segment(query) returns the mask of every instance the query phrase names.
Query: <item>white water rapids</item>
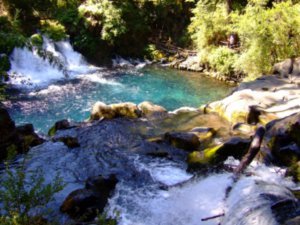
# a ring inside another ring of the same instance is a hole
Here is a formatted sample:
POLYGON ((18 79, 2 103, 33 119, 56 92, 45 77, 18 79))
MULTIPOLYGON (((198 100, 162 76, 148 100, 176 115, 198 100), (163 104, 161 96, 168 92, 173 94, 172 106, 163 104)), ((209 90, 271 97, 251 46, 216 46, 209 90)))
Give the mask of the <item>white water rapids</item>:
POLYGON ((43 44, 42 49, 46 55, 46 57, 40 57, 39 50, 34 46, 32 50, 27 47, 19 48, 15 48, 10 57, 11 67, 9 74, 12 76, 11 83, 19 87, 29 87, 44 86, 52 82, 64 79, 68 77, 73 77, 80 74, 90 74, 101 69, 88 64, 80 54, 74 50, 69 41, 54 42, 43 35, 43 44))

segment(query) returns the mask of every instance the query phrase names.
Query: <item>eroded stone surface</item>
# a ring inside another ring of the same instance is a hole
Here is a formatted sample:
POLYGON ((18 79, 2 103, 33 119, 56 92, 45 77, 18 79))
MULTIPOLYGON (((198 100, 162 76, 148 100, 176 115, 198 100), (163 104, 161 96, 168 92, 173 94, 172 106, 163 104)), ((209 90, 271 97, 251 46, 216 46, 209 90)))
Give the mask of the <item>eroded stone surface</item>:
POLYGON ((300 77, 297 76, 285 78, 273 75, 262 77, 254 81, 246 83, 242 83, 233 94, 222 100, 208 104, 204 109, 207 112, 216 112, 229 121, 234 124, 239 123, 243 123, 254 124, 259 123, 266 124, 270 121, 292 115, 300 110, 300 90, 299 86, 300 82, 300 77))

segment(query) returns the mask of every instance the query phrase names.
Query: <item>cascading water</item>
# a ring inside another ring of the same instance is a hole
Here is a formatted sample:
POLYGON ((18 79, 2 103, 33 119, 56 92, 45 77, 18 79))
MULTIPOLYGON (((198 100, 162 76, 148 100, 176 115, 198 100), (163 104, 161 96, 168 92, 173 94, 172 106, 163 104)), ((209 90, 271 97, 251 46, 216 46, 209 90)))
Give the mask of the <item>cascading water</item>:
POLYGON ((74 51, 72 47, 68 41, 53 42, 53 41, 44 36, 43 37, 43 44, 41 50, 36 47, 27 48, 29 47, 15 48, 10 57, 11 65, 11 70, 8 72, 11 76, 11 83, 14 85, 24 87, 29 87, 44 86, 52 82, 66 78, 68 76, 76 75, 84 73, 90 73, 99 69, 86 63, 82 56, 78 53, 74 51))
POLYGON ((20 86, 34 86, 39 85, 46 84, 50 81, 56 80, 64 78, 63 72, 56 66, 52 66, 50 62, 46 60, 39 56, 37 49, 31 50, 26 47, 23 48, 15 48, 10 58, 11 64, 11 69, 9 72, 12 78, 10 80, 13 85, 20 86))

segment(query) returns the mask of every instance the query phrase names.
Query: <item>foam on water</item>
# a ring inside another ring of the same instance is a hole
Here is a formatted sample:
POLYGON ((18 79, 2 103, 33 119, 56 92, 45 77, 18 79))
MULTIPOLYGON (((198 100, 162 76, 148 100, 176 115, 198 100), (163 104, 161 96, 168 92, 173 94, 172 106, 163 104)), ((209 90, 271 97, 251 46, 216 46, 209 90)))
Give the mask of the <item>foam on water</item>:
MULTIPOLYGON (((285 179, 283 175, 277 173, 277 169, 267 167, 260 164, 257 164, 250 169, 255 175, 252 177, 243 177, 235 184, 228 198, 225 197, 227 188, 232 185, 232 173, 227 173, 213 174, 207 177, 197 178, 178 186, 171 187, 167 190, 162 190, 146 187, 133 187, 125 182, 118 184, 115 196, 109 200, 108 214, 112 216, 119 212, 119 225, 187 225, 214 225, 220 223, 226 225, 238 224, 249 225, 273 225, 278 224, 273 215, 270 206, 272 203, 271 198, 263 196, 272 196, 279 198, 285 199, 289 198, 295 200, 286 187, 292 187, 295 185, 290 181, 285 179), (225 217, 221 216, 217 218, 206 221, 201 220, 208 217, 224 214, 225 212, 225 217)), ((177 171, 172 168, 165 180, 167 183, 172 175, 177 176, 177 171)), ((157 168, 153 167, 151 175, 156 173, 157 168)), ((162 175, 162 183, 164 179, 162 175)))
POLYGON ((19 87, 38 87, 45 86, 55 81, 72 77, 79 74, 90 73, 99 70, 100 68, 90 65, 86 62, 81 54, 75 51, 68 40, 58 42, 54 42, 43 35, 43 44, 42 48, 46 53, 50 53, 52 57, 56 58, 60 63, 60 65, 50 62, 50 58, 42 57, 38 54, 38 50, 34 47, 30 49, 26 47, 22 48, 15 48, 10 57, 11 64, 11 68, 9 72, 11 76, 11 83, 19 87))
POLYGON ((64 78, 64 73, 55 66, 51 65, 49 61, 42 58, 38 55, 37 50, 30 50, 26 47, 23 48, 15 48, 12 53, 10 57, 11 64, 11 68, 9 72, 12 78, 10 80, 13 85, 22 86, 30 86, 34 87, 41 84, 47 84, 52 81, 64 78))
MULTIPOLYGON (((180 225, 200 225, 202 218, 212 215, 217 215, 221 213, 223 209, 223 203, 222 201, 226 187, 230 184, 229 174, 218 174, 212 176, 191 182, 179 187, 170 188, 168 191, 160 190, 153 190, 143 187, 139 187, 135 189, 123 183, 117 186, 117 192, 114 197, 110 200, 109 212, 113 215, 114 212, 120 212, 119 225, 174 225, 172 224, 180 225)), ((216 224, 216 221, 201 223, 204 224, 216 224)))

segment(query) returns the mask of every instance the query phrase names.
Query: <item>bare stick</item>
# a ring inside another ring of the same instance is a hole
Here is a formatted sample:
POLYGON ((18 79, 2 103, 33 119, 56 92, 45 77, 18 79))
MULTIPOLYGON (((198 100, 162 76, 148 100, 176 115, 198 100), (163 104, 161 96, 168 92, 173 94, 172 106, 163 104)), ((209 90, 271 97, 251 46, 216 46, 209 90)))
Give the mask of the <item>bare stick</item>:
POLYGON ((261 126, 256 131, 254 137, 252 141, 249 149, 247 153, 242 159, 239 165, 234 171, 235 180, 236 178, 237 180, 242 173, 243 173, 246 168, 253 160, 259 151, 265 132, 265 128, 261 126))
POLYGON ((214 216, 203 218, 202 217, 201 221, 206 221, 217 218, 221 217, 225 215, 226 214, 222 213, 214 216))

